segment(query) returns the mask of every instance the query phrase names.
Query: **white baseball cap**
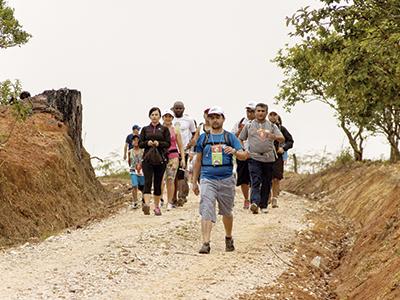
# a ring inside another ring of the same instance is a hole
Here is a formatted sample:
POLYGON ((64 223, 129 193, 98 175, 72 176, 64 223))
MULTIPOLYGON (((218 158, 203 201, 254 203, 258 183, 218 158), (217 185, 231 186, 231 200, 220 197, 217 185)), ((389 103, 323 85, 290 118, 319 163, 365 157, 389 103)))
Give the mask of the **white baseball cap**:
POLYGON ((210 108, 208 112, 208 115, 215 114, 224 116, 224 112, 222 108, 218 106, 214 106, 210 108))
POLYGON ((248 108, 253 110, 257 109, 256 108, 257 103, 255 101, 252 101, 248 102, 245 108, 247 109, 248 108))
POLYGON ((171 109, 165 109, 162 114, 162 117, 168 114, 170 114, 173 118, 174 116, 174 114, 171 109))

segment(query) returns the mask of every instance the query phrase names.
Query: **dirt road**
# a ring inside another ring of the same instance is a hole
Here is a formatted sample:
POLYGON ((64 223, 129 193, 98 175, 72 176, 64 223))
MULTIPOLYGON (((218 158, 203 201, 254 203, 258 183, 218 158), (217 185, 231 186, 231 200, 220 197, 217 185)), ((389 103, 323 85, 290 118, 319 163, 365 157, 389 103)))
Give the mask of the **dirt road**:
POLYGON ((279 208, 270 210, 268 214, 253 215, 241 208, 242 197, 237 193, 234 227, 234 236, 237 251, 230 253, 224 252, 224 231, 220 218, 212 231, 211 255, 197 254, 200 244, 200 235, 197 197, 191 196, 187 205, 169 212, 163 211, 162 217, 144 216, 140 210, 124 209, 112 217, 84 228, 70 231, 51 237, 39 244, 27 244, 23 246, 6 250, 0 253, 0 299, 230 299, 241 293, 251 292, 257 287, 273 282, 287 267, 291 255, 285 247, 295 237, 295 232, 306 227, 303 218, 309 204, 308 200, 289 194, 283 193, 279 208))

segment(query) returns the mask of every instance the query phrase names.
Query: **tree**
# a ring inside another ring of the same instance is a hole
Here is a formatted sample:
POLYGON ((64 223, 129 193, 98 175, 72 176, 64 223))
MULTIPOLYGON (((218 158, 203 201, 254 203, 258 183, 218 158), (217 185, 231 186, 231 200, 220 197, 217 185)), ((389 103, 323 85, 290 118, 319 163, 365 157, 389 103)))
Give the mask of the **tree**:
MULTIPOLYGON (((0 105, 12 105, 12 110, 16 120, 12 124, 10 132, 6 134, 0 133, 0 150, 4 148, 11 136, 18 121, 26 118, 30 112, 30 107, 18 100, 21 90, 21 84, 17 79, 14 84, 11 80, 6 80, 0 83, 0 105)), ((7 48, 25 44, 31 36, 30 34, 22 30, 22 28, 18 21, 14 17, 14 10, 6 5, 5 0, 0 0, 0 48, 7 48)))
POLYGON ((353 150, 354 156, 356 160, 362 160, 364 142, 366 138, 366 128, 369 121, 365 118, 356 117, 355 107, 347 105, 349 102, 349 95, 342 92, 341 88, 344 84, 343 80, 338 75, 340 64, 340 60, 337 56, 337 49, 344 46, 340 44, 339 37, 335 36, 330 36, 323 40, 314 40, 307 45, 303 43, 280 51, 274 61, 283 69, 286 77, 282 84, 277 100, 285 103, 286 109, 290 110, 290 108, 299 102, 307 103, 313 101, 319 101, 327 105, 335 111, 335 115, 338 120, 339 125, 344 131, 353 150), (353 118, 349 117, 351 111, 353 114, 353 118))
POLYGON ((0 0, 0 48, 7 48, 16 46, 21 45, 27 43, 31 35, 23 30, 21 26, 14 16, 14 10, 6 5, 6 0, 0 0))
POLYGON ((0 105, 9 106, 11 107, 11 111, 14 117, 14 121, 12 123, 10 131, 7 133, 0 132, 0 150, 4 148, 13 134, 15 127, 18 121, 24 121, 32 113, 32 109, 30 105, 19 100, 19 96, 21 92, 21 85, 19 80, 16 80, 14 84, 11 80, 5 80, 4 82, 0 82, 0 105))
POLYGON ((17 79, 14 83, 10 80, 6 80, 2 82, 0 82, 0 104, 7 105, 11 103, 16 102, 21 92, 21 82, 17 79))
POLYGON ((322 0, 323 8, 311 10, 307 7, 299 10, 291 17, 287 19, 287 23, 295 26, 291 36, 302 39, 300 43, 279 53, 275 60, 285 71, 286 78, 282 85, 278 100, 283 101, 290 107, 301 101, 306 102, 313 98, 329 104, 336 112, 340 124, 347 136, 357 159, 357 152, 362 155, 362 144, 365 139, 365 131, 384 134, 391 146, 391 162, 400 160, 399 142, 400 136, 400 83, 398 79, 400 70, 400 2, 396 0, 381 1, 377 0, 354 1, 322 0))

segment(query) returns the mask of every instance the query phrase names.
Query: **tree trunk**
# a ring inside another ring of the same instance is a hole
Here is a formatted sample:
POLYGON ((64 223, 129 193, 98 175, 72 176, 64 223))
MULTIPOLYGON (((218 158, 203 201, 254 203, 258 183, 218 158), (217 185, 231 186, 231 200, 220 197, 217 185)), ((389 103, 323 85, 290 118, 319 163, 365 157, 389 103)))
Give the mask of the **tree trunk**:
POLYGON ((399 141, 395 139, 392 139, 392 141, 390 141, 390 161, 391 163, 395 163, 400 161, 400 154, 399 145, 399 141))
POLYGON ((72 90, 64 88, 59 90, 51 90, 45 91, 41 94, 34 97, 30 98, 29 102, 32 106, 33 112, 45 112, 54 114, 57 118, 68 126, 68 135, 72 138, 75 148, 77 157, 82 160, 82 152, 83 148, 82 143, 82 112, 81 93, 76 90, 72 90))
POLYGON ((298 163, 297 158, 295 154, 293 154, 293 165, 294 171, 297 175, 298 173, 298 163))
POLYGON ((363 151, 357 151, 353 149, 353 151, 354 157, 356 161, 362 161, 363 159, 363 151))
POLYGON ((341 127, 345 133, 347 137, 354 154, 354 159, 357 161, 362 161, 363 157, 363 146, 364 139, 362 135, 363 131, 363 127, 360 127, 358 132, 354 137, 351 132, 346 126, 345 120, 342 117, 341 122, 341 127), (356 140, 358 139, 359 141, 356 140))

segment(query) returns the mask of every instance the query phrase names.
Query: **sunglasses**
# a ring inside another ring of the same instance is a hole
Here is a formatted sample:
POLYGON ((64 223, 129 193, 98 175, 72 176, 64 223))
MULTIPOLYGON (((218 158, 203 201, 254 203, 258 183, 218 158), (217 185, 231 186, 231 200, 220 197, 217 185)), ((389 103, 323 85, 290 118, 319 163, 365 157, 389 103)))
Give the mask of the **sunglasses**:
POLYGON ((251 109, 246 109, 246 111, 250 113, 254 113, 256 111, 251 109))

